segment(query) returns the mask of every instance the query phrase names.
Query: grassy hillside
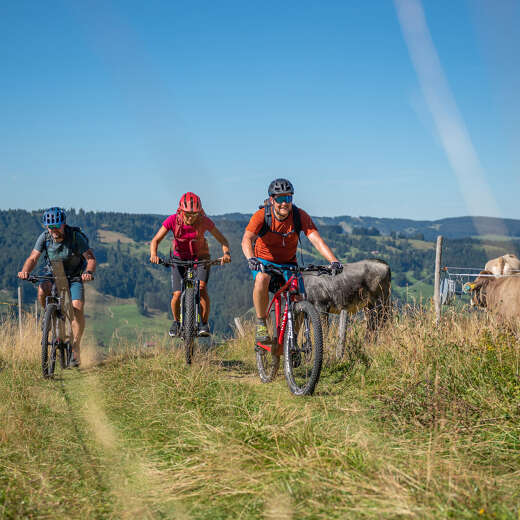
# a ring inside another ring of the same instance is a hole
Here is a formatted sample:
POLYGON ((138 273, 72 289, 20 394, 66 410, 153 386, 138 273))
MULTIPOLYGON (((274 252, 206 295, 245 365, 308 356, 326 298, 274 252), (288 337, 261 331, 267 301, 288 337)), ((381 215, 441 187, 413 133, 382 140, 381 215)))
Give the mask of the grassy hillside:
POLYGON ((11 322, 0 325, 0 518, 173 518, 177 519, 278 518, 469 518, 518 519, 520 496, 520 385, 519 378, 520 344, 518 336, 503 329, 485 315, 444 315, 442 326, 434 327, 430 311, 417 311, 414 315, 394 320, 376 342, 365 340, 359 324, 349 330, 348 355, 338 363, 329 354, 315 396, 297 399, 289 393, 282 374, 273 384, 261 385, 255 371, 250 338, 230 341, 212 352, 198 353, 194 366, 185 367, 181 353, 172 350, 158 337, 154 348, 123 342, 103 360, 92 345, 85 345, 82 370, 67 371, 51 382, 40 378, 37 326, 28 319, 22 340, 11 322))

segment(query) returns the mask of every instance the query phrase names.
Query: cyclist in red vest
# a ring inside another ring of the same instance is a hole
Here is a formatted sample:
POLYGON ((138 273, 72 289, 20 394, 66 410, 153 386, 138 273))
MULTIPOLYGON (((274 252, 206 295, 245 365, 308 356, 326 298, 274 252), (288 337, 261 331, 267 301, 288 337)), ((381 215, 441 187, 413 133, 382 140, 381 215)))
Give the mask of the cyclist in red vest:
MULTIPOLYGON (((254 281, 253 298, 257 319, 255 340, 265 344, 271 342, 266 324, 266 317, 269 298, 269 284, 271 276, 262 270, 263 265, 270 264, 283 269, 283 265, 297 265, 296 254, 300 232, 304 232, 311 243, 330 264, 331 268, 341 271, 342 266, 332 251, 322 238, 311 218, 306 212, 293 205, 294 188, 291 182, 286 179, 280 178, 271 182, 268 189, 269 198, 263 208, 254 213, 247 226, 242 239, 242 250, 248 261, 248 266, 253 272, 254 281)), ((304 291, 302 283, 300 283, 300 292, 304 291)))
MULTIPOLYGON (((150 262, 158 264, 157 247, 170 230, 173 234, 173 255, 182 260, 200 260, 209 259, 209 249, 207 241, 204 237, 205 232, 209 231, 222 246, 223 255, 221 263, 227 263, 231 261, 230 251, 228 241, 216 227, 213 221, 204 214, 200 197, 191 192, 187 192, 181 198, 177 212, 166 219, 152 240, 150 246, 150 262)), ((198 265, 197 270, 197 276, 200 281, 201 313, 202 324, 199 330, 199 336, 206 336, 210 334, 208 322, 210 310, 210 301, 207 288, 210 266, 198 265)), ((172 284, 173 293, 171 303, 171 307, 174 320, 169 332, 170 336, 175 336, 179 333, 181 282, 184 272, 184 268, 180 266, 172 266, 172 284)))

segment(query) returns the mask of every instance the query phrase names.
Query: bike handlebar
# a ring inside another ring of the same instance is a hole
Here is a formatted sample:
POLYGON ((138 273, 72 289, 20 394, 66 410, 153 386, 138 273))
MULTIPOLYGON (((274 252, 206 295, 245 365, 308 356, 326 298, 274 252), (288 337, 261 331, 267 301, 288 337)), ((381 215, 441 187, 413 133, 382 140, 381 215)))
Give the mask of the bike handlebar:
MULTIPOLYGON (((43 276, 31 275, 27 278, 23 280, 33 283, 37 283, 41 281, 49 281, 51 282, 55 280, 54 276, 43 276)), ((67 276, 68 281, 71 282, 81 282, 83 281, 80 275, 78 278, 78 276, 72 277, 67 276)), ((94 280, 94 277, 92 277, 92 280, 94 280)))
POLYGON ((284 272, 288 271, 296 273, 303 272, 317 272, 318 276, 323 274, 334 275, 338 274, 342 270, 333 269, 328 266, 323 266, 315 265, 311 264, 307 266, 289 266, 281 268, 270 265, 266 265, 262 264, 262 271, 268 273, 278 274, 283 276, 284 272))
POLYGON ((166 267, 175 266, 182 266, 193 267, 200 264, 207 265, 207 266, 214 265, 221 265, 221 259, 217 259, 209 260, 211 259, 201 260, 183 260, 172 258, 168 261, 161 258, 159 258, 159 264, 166 267))

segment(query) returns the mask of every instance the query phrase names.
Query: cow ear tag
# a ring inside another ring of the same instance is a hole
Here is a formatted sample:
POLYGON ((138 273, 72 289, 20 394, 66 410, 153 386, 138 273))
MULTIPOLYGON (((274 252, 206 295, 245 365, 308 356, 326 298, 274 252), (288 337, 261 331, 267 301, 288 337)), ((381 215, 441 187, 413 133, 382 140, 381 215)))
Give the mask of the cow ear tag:
POLYGON ((474 283, 470 283, 468 282, 463 285, 463 290, 464 294, 468 294, 469 293, 474 289, 475 285, 474 283))

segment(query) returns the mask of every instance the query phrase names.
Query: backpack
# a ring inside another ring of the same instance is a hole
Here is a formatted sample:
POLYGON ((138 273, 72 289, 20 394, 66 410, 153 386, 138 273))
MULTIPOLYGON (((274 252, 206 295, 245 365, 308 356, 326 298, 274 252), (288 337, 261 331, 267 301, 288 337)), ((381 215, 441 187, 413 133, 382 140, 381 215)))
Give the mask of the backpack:
MULTIPOLYGON (((271 213, 272 205, 267 198, 263 205, 259 205, 259 209, 264 208, 264 221, 263 225, 258 234, 259 238, 260 237, 264 236, 267 232, 271 232, 280 235, 284 238, 288 235, 294 231, 286 233, 282 233, 275 231, 271 229, 272 223, 272 211, 271 213)), ((293 203, 292 207, 294 230, 297 235, 299 240, 300 231, 302 231, 300 213, 297 207, 293 203)))
MULTIPOLYGON (((74 253, 81 258, 81 270, 84 270, 87 264, 87 261, 79 251, 77 246, 78 240, 78 235, 83 237, 87 244, 89 243, 88 237, 83 233, 80 227, 67 225, 68 229, 72 234, 72 249, 74 253)), ((48 265, 50 265, 50 260, 48 256, 47 250, 45 247, 45 260, 48 265)), ((45 242, 51 239, 51 235, 47 229, 45 237, 45 242)))
MULTIPOLYGON (((199 229, 195 226, 191 226, 196 229, 196 236, 191 238, 182 238, 182 230, 185 225, 182 216, 182 212, 178 211, 176 215, 175 227, 173 231, 175 241, 174 242, 174 250, 180 255, 181 251, 179 247, 180 243, 188 243, 189 250, 192 258, 196 258, 198 254, 200 247, 205 241, 203 234, 201 234, 199 229)), ((204 212, 205 211, 201 211, 201 216, 204 217, 206 216, 204 212)))

